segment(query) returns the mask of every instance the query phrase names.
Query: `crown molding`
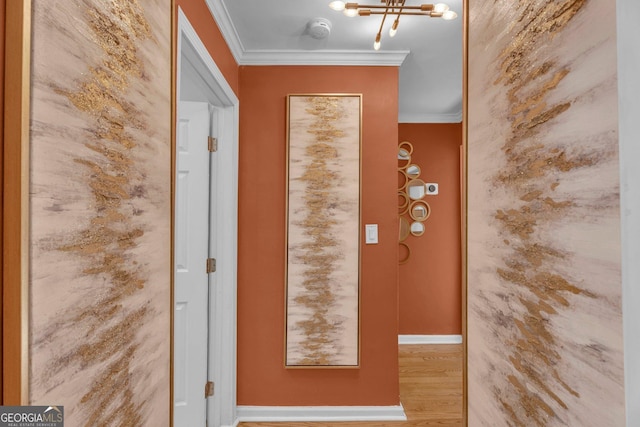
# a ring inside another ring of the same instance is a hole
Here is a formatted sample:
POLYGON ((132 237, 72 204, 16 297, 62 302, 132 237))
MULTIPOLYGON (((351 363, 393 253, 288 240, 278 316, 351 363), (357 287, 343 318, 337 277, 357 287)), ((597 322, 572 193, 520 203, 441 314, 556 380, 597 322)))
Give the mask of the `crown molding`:
POLYGON ((237 64, 240 65, 243 54, 245 50, 227 9, 223 2, 219 0, 206 0, 207 5, 231 52, 237 64))
POLYGON ((399 112, 398 119, 398 123, 462 123, 462 110, 454 113, 432 114, 429 113, 399 112))
POLYGON ((302 50, 249 50, 244 52, 239 65, 332 65, 345 66, 349 65, 364 66, 400 66, 410 51, 382 51, 348 50, 320 50, 316 51, 302 50))

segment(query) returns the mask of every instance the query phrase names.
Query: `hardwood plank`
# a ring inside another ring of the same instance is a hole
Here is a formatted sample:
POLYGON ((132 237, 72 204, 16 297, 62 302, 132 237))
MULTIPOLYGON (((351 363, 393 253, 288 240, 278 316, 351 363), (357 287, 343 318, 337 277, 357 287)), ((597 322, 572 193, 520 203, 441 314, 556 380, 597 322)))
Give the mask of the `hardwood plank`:
POLYGON ((332 423, 322 422, 296 422, 284 423, 280 422, 240 423, 238 427, 385 427, 404 427, 463 426, 463 348, 461 344, 442 345, 399 345, 400 399, 408 419, 404 422, 336 422, 332 423))

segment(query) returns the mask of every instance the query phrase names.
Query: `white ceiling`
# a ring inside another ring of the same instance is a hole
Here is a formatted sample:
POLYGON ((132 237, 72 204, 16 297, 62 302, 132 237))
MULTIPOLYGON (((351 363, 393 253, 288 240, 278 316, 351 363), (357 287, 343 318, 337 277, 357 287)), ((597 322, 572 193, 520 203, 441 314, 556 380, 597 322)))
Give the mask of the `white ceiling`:
MULTIPOLYGON (((390 38, 387 32, 393 20, 387 18, 381 39, 382 47, 378 52, 373 49, 373 42, 381 22, 382 16, 356 17, 350 18, 327 7, 330 0, 206 0, 237 62, 241 65, 305 64, 314 65, 400 65, 399 94, 399 122, 415 123, 426 122, 458 122, 462 119, 462 0, 444 0, 458 14, 458 18, 450 21, 422 16, 402 16, 396 37, 390 38), (326 39, 316 40, 307 33, 308 22, 319 17, 331 21, 331 33, 326 39)), ((422 4, 414 0, 407 0, 406 5, 422 4)), ((380 0, 370 0, 362 3, 375 4, 380 0)))

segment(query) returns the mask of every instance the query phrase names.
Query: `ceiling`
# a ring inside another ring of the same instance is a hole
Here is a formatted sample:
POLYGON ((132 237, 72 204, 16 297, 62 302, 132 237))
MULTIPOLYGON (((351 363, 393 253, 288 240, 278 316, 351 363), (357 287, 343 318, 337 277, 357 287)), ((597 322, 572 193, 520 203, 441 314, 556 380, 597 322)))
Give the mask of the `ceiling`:
MULTIPOLYGON (((350 18, 328 7, 329 0, 206 0, 209 7, 238 64, 243 65, 367 65, 400 66, 399 89, 399 123, 460 122, 462 114, 462 0, 444 0, 458 14, 458 18, 450 21, 422 16, 402 16, 396 37, 390 39, 388 31, 393 19, 386 19, 379 52, 373 49, 373 44, 382 16, 356 17, 350 18), (331 22, 331 33, 326 39, 315 39, 309 34, 308 25, 315 18, 324 18, 331 22)), ((422 4, 416 0, 407 0, 406 5, 422 4)), ((365 4, 377 4, 377 0, 369 0, 365 4)))

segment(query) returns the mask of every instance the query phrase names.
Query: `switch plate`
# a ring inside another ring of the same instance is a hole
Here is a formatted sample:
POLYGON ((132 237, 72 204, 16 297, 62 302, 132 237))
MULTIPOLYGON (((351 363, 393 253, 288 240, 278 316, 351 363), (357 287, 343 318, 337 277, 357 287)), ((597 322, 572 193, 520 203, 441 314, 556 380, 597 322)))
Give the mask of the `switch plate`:
POLYGON ((377 244, 378 242, 378 224, 366 224, 365 227, 365 243, 368 244, 377 244))

